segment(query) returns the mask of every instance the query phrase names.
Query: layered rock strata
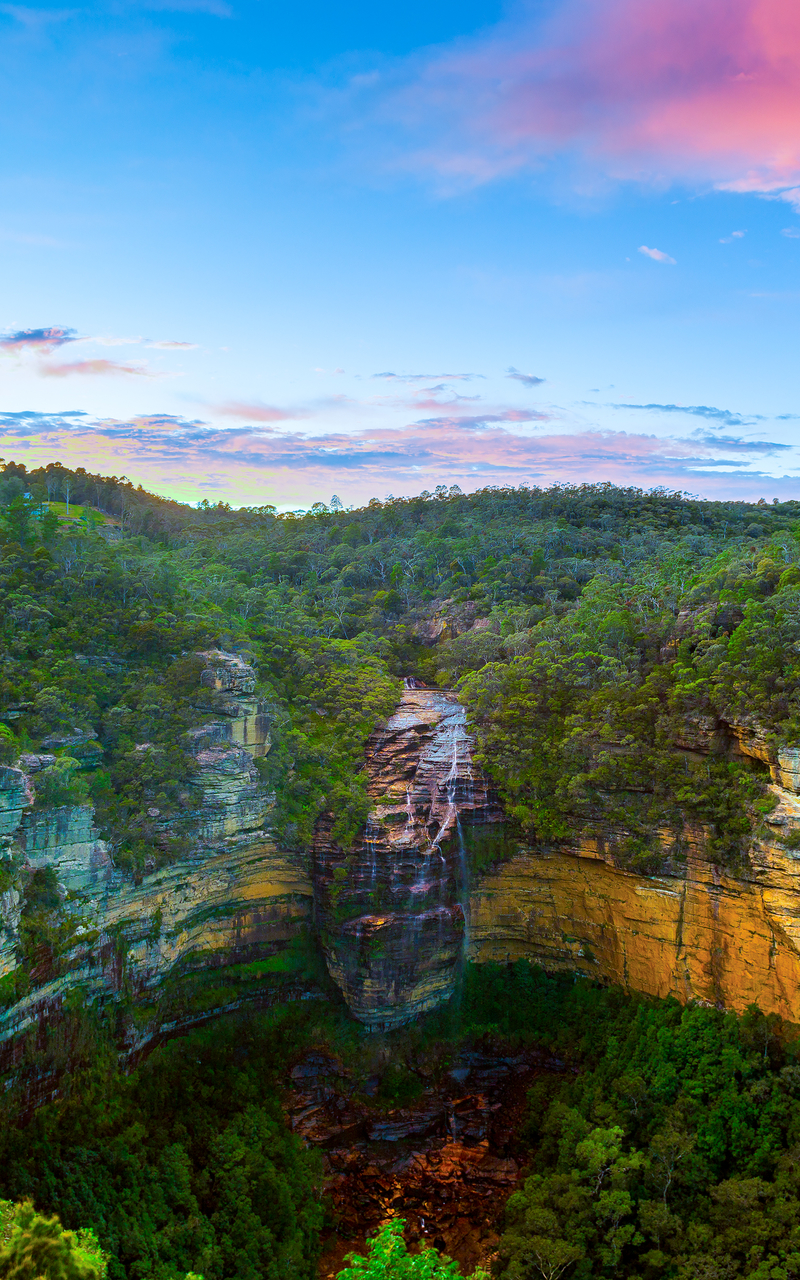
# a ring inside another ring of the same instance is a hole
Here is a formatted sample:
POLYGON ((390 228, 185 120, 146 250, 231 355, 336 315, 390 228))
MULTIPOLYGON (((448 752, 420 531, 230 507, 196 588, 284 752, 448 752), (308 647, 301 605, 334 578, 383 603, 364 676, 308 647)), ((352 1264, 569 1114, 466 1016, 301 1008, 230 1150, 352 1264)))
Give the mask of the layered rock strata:
POLYGON ((210 707, 217 713, 228 717, 229 739, 234 745, 245 749, 254 757, 264 757, 270 749, 269 721, 265 706, 256 693, 256 671, 239 655, 217 650, 212 650, 201 654, 207 664, 200 677, 201 688, 213 691, 215 696, 210 707))
POLYGON ((486 780, 474 766, 464 710, 452 693, 407 687, 397 711, 370 739, 365 758, 372 806, 365 831, 349 853, 339 849, 331 839, 332 817, 319 824, 314 849, 314 881, 317 922, 329 971, 355 1017, 373 1029, 390 1029, 443 1002, 455 987, 469 929, 468 869, 464 825, 499 821, 501 814, 488 793, 486 780))
POLYGON ((773 785, 779 806, 767 817, 768 833, 753 843, 749 852, 750 870, 735 878, 709 860, 701 830, 690 838, 685 866, 672 866, 670 874, 646 877, 627 872, 604 860, 601 851, 591 842, 562 850, 519 848, 517 854, 475 884, 470 901, 470 958, 478 962, 514 960, 523 957, 540 962, 550 969, 569 969, 659 997, 671 995, 683 1002, 695 1000, 740 1012, 753 1003, 794 1023, 800 1022, 800 854, 786 845, 792 832, 800 832, 800 800, 793 794, 773 785))
POLYGON ((33 808, 36 772, 50 761, 34 756, 22 758, 26 768, 0 770, 0 891, 0 981, 18 983, 22 950, 21 921, 26 886, 34 872, 52 867, 62 902, 61 923, 65 938, 58 956, 35 966, 17 989, 22 998, 0 1010, 0 1042, 10 1041, 41 1020, 56 1017, 67 995, 79 990, 88 1000, 125 994, 136 999, 140 1011, 129 1031, 129 1047, 135 1049, 162 1032, 237 1003, 237 986, 193 999, 188 988, 164 1001, 164 986, 180 972, 196 973, 256 962, 256 970, 290 971, 285 952, 300 943, 311 917, 312 889, 307 871, 293 856, 278 851, 268 829, 273 800, 260 785, 253 759, 269 750, 268 722, 255 694, 256 672, 236 654, 208 653, 200 687, 214 691, 208 706, 215 716, 188 737, 199 767, 192 784, 200 800, 190 854, 169 865, 148 871, 137 883, 114 866, 112 854, 96 829, 91 805, 33 808))

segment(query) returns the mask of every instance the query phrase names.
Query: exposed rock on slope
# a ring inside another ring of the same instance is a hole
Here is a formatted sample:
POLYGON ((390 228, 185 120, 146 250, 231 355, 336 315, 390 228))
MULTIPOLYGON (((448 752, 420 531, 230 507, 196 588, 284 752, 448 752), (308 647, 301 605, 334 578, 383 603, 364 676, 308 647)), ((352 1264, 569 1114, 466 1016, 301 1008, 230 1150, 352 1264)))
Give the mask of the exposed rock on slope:
POLYGON ((462 824, 494 822, 502 816, 489 797, 486 781, 474 767, 464 711, 453 694, 408 687, 396 713, 370 740, 367 750, 369 793, 373 803, 365 833, 349 854, 331 844, 331 820, 319 824, 315 847, 314 878, 317 916, 328 968, 354 1015, 372 1028, 391 1028, 444 1001, 454 990, 467 928, 468 869, 462 824))
POLYGON ((229 718, 229 741, 249 751, 253 757, 264 757, 270 749, 269 722, 264 705, 256 695, 256 671, 238 655, 212 649, 201 655, 208 663, 200 678, 201 687, 213 691, 217 696, 212 700, 210 709, 229 718))
POLYGON ((512 960, 526 956, 550 968, 570 969, 657 996, 673 995, 683 1002, 694 999, 740 1011, 753 1003, 794 1023, 800 1022, 800 854, 783 843, 792 831, 800 831, 800 800, 774 786, 780 804, 768 817, 771 835, 750 847, 751 871, 734 878, 708 859, 702 832, 695 832, 684 868, 673 868, 670 875, 646 877, 627 872, 603 860, 597 848, 588 843, 570 850, 520 849, 516 856, 472 886, 470 957, 479 962, 512 960))
MULTIPOLYGON (((257 960, 266 971, 290 971, 284 956, 287 946, 297 945, 311 914, 311 884, 302 866, 291 856, 277 850, 268 829, 272 799, 260 785, 253 758, 269 750, 268 721, 255 695, 256 672, 237 655, 211 651, 200 687, 214 691, 207 704, 216 717, 189 735, 199 768, 193 782, 200 800, 191 852, 179 861, 144 875, 138 884, 115 869, 109 850, 96 830, 91 805, 33 809, 33 789, 22 769, 0 769, 0 873, 0 889, 0 982, 5 982, 6 1008, 0 1015, 0 1040, 9 1040, 44 1016, 56 1016, 66 995, 79 989, 89 998, 125 992, 144 1007, 129 1035, 132 1048, 171 1027, 236 1003, 241 989, 234 983, 206 994, 197 982, 164 987, 179 972, 199 973, 257 960), (63 943, 58 953, 47 956, 24 976, 20 924, 25 905, 25 889, 35 872, 52 867, 62 902, 63 943), (7 999, 14 986, 20 999, 7 999)), ((25 758, 32 774, 41 766, 37 757, 25 758)))

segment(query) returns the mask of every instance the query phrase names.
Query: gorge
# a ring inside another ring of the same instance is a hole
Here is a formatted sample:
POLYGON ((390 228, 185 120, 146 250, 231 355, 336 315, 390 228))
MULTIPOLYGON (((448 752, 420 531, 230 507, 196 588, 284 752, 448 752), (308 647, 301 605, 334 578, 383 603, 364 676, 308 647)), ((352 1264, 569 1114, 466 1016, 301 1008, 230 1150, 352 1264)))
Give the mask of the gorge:
MULTIPOLYGON (((791 1022, 797 1017, 800 982, 800 855, 791 847, 800 823, 796 773, 783 764, 788 750, 775 751, 771 790, 777 802, 748 851, 748 870, 735 876, 713 861, 703 829, 693 828, 685 861, 670 861, 667 832, 662 873, 645 876, 623 867, 601 840, 533 845, 509 830, 496 794, 473 757, 474 742, 456 694, 407 678, 395 712, 373 732, 364 749, 370 815, 350 849, 342 849, 331 837, 331 815, 319 819, 312 854, 303 856, 280 850, 269 827, 274 800, 261 784, 253 762, 269 753, 269 718, 256 696, 256 671, 233 652, 203 652, 199 687, 217 690, 216 716, 188 733, 197 770, 191 784, 198 800, 192 849, 167 867, 146 867, 134 882, 117 870, 88 805, 53 807, 35 805, 36 782, 49 757, 30 753, 0 772, 0 817, 8 882, 2 896, 2 977, 10 987, 20 973, 26 878, 51 870, 64 921, 57 957, 44 946, 30 969, 29 989, 0 1014, 0 1034, 7 1049, 40 1021, 50 1021, 76 991, 90 1001, 133 996, 139 1009, 127 1032, 127 1052, 191 1022, 237 1008, 243 1000, 288 999, 319 987, 302 957, 319 942, 328 973, 351 1013, 370 1030, 388 1031, 449 1000, 466 962, 533 960, 552 970, 565 969, 636 991, 742 1011, 752 1003, 791 1022), (226 991, 220 980, 227 972, 238 977, 250 965, 248 979, 226 991), (201 977, 215 979, 209 1002, 201 977)), ((740 735, 751 753, 767 747, 740 735)))

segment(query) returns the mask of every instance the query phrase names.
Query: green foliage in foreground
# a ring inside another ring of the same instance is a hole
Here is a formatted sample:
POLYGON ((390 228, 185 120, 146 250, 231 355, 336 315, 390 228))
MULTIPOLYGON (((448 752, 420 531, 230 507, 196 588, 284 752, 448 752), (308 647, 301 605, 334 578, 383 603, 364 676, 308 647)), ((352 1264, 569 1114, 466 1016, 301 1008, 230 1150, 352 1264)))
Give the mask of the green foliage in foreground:
POLYGON ((12 1199, 30 1198, 74 1229, 90 1223, 108 1257, 108 1280, 180 1280, 193 1269, 209 1280, 314 1280, 321 1222, 321 1170, 318 1156, 303 1149, 284 1125, 275 1084, 298 1041, 297 1027, 308 1014, 288 1011, 278 1016, 222 1023, 156 1049, 144 1065, 128 1077, 101 1069, 76 1076, 64 1101, 40 1107, 28 1125, 20 1129, 5 1121, 0 1132, 0 1193, 12 1199))
POLYGON ((105 1280, 108 1261, 92 1230, 65 1231, 55 1215, 48 1217, 37 1213, 29 1200, 16 1205, 0 1200, 0 1277, 9 1280, 105 1280))
MULTIPOLYGON (((349 1265, 339 1273, 337 1280, 460 1280, 462 1273, 457 1264, 431 1247, 413 1255, 408 1253, 403 1237, 404 1219, 395 1219, 383 1225, 369 1243, 367 1257, 351 1253, 345 1260, 349 1265)), ((489 1273, 479 1268, 472 1275, 470 1280, 489 1280, 489 1273)))

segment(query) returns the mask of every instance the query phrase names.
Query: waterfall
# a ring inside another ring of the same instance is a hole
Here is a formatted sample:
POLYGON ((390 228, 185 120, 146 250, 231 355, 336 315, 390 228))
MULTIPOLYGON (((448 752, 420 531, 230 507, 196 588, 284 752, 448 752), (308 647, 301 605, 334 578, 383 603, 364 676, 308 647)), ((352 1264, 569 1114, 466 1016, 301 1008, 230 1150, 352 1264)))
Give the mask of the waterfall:
POLYGON ((468 951, 470 933, 468 823, 496 821, 484 778, 475 775, 465 710, 452 693, 421 687, 421 682, 407 678, 398 710, 372 739, 366 755, 373 806, 361 842, 347 858, 334 854, 347 869, 347 880, 340 890, 340 920, 326 949, 328 968, 356 1017, 375 1029, 397 1026, 447 999, 453 993, 468 951))

